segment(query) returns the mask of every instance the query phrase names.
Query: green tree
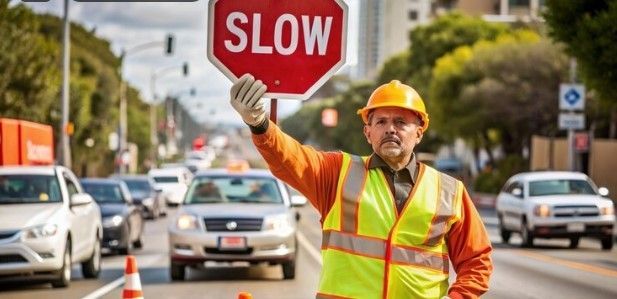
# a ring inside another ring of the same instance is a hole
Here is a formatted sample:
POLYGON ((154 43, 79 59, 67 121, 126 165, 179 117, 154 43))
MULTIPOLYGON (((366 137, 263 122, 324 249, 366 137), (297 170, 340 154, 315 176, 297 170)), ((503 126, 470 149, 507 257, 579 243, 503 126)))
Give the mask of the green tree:
POLYGON ((556 131, 558 109, 556 103, 559 83, 567 76, 567 59, 560 49, 531 31, 522 30, 511 34, 504 34, 495 41, 481 41, 470 47, 464 46, 439 59, 433 71, 433 78, 431 82, 430 95, 434 105, 433 116, 439 131, 452 138, 459 136, 471 141, 476 147, 485 147, 490 153, 490 148, 496 144, 500 145, 506 154, 520 155, 523 148, 528 146, 532 134, 549 134, 556 131))

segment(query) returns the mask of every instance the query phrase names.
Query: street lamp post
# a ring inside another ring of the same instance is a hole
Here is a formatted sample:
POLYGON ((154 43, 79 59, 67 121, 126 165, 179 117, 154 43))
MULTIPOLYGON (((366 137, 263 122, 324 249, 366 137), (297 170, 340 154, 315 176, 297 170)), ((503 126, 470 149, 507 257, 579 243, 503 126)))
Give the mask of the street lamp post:
MULTIPOLYGON (((144 43, 123 51, 121 58, 121 75, 120 98, 120 104, 119 108, 120 118, 119 124, 120 126, 119 130, 120 139, 118 151, 118 158, 121 158, 122 154, 127 150, 127 114, 126 83, 123 76, 124 72, 124 62, 127 57, 141 51, 161 46, 165 46, 165 53, 169 55, 173 54, 173 46, 174 40, 173 35, 169 34, 164 42, 156 41, 144 43)), ((119 173, 125 173, 126 169, 124 163, 120 162, 119 167, 119 173)))
POLYGON ((69 9, 68 0, 64 0, 63 34, 63 74, 62 97, 62 110, 61 133, 62 163, 65 167, 70 168, 72 163, 71 156, 71 151, 70 147, 68 125, 69 127, 69 75, 70 67, 69 69, 70 59, 70 32, 69 9))
POLYGON ((187 61, 180 66, 172 66, 160 69, 152 72, 151 77, 150 84, 151 90, 152 100, 150 104, 150 130, 151 144, 150 159, 152 163, 156 164, 155 161, 157 160, 158 140, 157 132, 156 128, 157 124, 157 114, 156 107, 159 103, 158 102, 158 98, 156 92, 156 83, 157 79, 165 75, 177 70, 178 68, 182 68, 183 74, 185 77, 188 76, 189 70, 187 61))

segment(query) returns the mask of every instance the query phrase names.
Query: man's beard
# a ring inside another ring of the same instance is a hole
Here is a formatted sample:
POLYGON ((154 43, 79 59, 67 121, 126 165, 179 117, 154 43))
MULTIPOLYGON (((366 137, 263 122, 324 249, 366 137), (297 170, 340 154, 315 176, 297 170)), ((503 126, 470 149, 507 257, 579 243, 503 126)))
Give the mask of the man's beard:
POLYGON ((381 154, 385 157, 390 158, 394 158, 399 157, 402 153, 402 149, 398 147, 388 147, 381 150, 381 154))

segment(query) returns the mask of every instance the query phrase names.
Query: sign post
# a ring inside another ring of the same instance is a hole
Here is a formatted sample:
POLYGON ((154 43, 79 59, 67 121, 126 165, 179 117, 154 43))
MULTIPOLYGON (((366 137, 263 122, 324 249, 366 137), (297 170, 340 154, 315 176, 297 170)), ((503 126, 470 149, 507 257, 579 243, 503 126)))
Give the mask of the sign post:
POLYGON ((227 77, 234 82, 245 73, 250 73, 265 84, 268 88, 265 96, 273 99, 271 107, 271 118, 276 112, 276 98, 306 100, 345 64, 348 7, 343 0, 253 0, 249 1, 229 0, 210 0, 208 10, 208 36, 207 55, 209 60, 227 77))
MULTIPOLYGON (((568 129, 568 164, 571 171, 576 171, 575 154, 575 135, 574 131, 584 129, 585 125, 585 117, 583 113, 575 113, 575 111, 583 111, 585 107, 585 87, 580 84, 560 84, 559 99, 559 107, 561 111, 559 115, 559 129, 568 129)), ((570 72, 574 72, 573 68, 570 72)))

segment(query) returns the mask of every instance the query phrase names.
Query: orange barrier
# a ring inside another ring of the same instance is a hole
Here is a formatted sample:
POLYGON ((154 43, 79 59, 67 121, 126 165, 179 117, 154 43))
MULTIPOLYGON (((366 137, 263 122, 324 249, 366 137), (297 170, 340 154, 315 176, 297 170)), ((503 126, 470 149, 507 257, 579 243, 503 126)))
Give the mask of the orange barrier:
POLYGON ((126 257, 125 278, 125 282, 122 294, 122 299, 143 299, 143 294, 138 270, 135 257, 131 255, 126 257))
POLYGON ((238 299, 253 299, 253 297, 250 293, 246 292, 240 292, 238 295, 238 299))

